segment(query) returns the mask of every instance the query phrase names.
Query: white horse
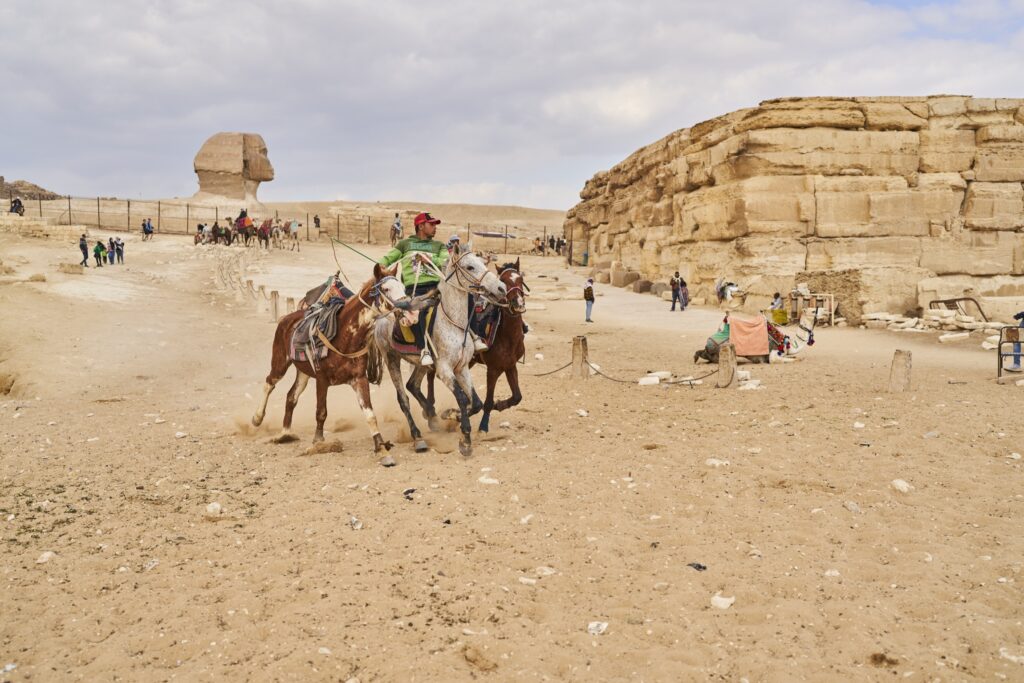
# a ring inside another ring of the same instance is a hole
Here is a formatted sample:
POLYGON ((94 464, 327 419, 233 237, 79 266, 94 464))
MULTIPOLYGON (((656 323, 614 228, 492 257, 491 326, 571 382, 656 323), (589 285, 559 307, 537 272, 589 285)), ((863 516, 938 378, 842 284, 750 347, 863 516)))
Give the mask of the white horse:
MULTIPOLYGON (((473 339, 468 330, 468 294, 481 294, 497 302, 505 297, 506 287, 488 267, 482 258, 465 247, 455 246, 438 287, 439 301, 432 330, 425 334, 426 342, 432 346, 435 374, 454 394, 458 404, 461 435, 459 450, 464 457, 472 454, 470 414, 483 406, 473 389, 469 366, 474 353, 473 339)), ((411 414, 406 388, 416 398, 432 428, 437 427, 436 410, 420 390, 422 378, 432 368, 422 366, 420 354, 401 354, 391 346, 394 321, 383 319, 376 322, 373 334, 374 346, 384 358, 402 410, 407 420, 416 452, 425 451, 428 447, 411 414), (401 373, 402 359, 414 366, 413 374, 403 388, 401 373)))

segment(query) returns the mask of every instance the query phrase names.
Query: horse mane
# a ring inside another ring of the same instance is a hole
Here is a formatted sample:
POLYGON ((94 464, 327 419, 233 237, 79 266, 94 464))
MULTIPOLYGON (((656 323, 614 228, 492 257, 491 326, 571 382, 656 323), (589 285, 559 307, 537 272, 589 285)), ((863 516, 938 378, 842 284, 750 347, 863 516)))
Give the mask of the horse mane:
POLYGON ((511 270, 516 270, 516 262, 508 262, 498 267, 497 270, 499 274, 506 270, 513 269, 511 270))

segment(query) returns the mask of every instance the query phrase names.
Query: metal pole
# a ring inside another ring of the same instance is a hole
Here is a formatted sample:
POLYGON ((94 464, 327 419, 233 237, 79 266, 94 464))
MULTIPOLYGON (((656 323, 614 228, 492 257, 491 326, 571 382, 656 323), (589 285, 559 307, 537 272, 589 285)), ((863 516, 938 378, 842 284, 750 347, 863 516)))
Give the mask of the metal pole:
POLYGON ((503 253, 507 254, 508 242, 508 227, 506 224, 505 226, 504 233, 505 231, 504 240, 504 249, 503 253))
POLYGON ((161 203, 162 202, 158 201, 158 220, 157 231, 159 231, 161 226, 162 210, 161 203))
POLYGON ((190 222, 190 206, 187 202, 186 207, 186 217, 185 234, 188 234, 188 226, 190 222))
POLYGON ((96 201, 97 205, 97 228, 99 231, 101 223, 100 216, 101 215, 100 208, 100 199, 98 196, 96 201))
POLYGON ((71 199, 70 194, 68 197, 67 195, 68 207, 68 225, 70 226, 72 223, 72 218, 71 199))
POLYGON ((39 209, 39 215, 41 219, 43 217, 42 202, 41 204, 42 201, 40 196, 37 196, 38 205, 39 209))
POLYGON ((336 217, 337 221, 336 226, 336 239, 340 240, 340 215, 339 213, 336 217))
POLYGON ((306 215, 307 241, 309 241, 309 216, 308 211, 306 215))
POLYGON ((131 229, 130 226, 130 199, 127 200, 127 224, 126 228, 129 233, 131 229))
POLYGON ((542 255, 547 255, 547 248, 548 250, 547 244, 546 229, 546 225, 543 229, 543 234, 541 252, 542 255))
POLYGON ((367 216, 367 244, 370 244, 371 235, 370 234, 370 218, 371 217, 367 216))

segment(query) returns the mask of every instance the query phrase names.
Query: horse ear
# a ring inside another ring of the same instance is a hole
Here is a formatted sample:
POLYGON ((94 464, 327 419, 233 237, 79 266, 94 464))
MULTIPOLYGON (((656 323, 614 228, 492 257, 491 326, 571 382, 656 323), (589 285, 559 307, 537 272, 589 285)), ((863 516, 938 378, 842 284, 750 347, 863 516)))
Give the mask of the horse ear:
POLYGON ((517 257, 517 259, 515 263, 515 269, 518 271, 520 271, 520 257, 517 257))
POLYGON ((379 280, 384 277, 384 273, 383 269, 379 263, 375 263, 373 273, 375 280, 379 280))
POLYGON ((390 276, 394 276, 398 273, 399 267, 399 262, 397 262, 391 266, 391 268, 385 271, 385 275, 390 276))

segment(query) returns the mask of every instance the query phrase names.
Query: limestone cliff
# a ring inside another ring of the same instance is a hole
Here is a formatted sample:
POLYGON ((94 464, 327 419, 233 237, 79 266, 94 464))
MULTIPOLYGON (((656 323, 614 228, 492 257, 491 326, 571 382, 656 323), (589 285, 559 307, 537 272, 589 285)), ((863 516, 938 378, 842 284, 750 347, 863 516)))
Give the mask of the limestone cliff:
POLYGON ((763 307, 771 293, 812 277, 826 287, 829 274, 859 269, 862 286, 842 303, 851 317, 868 306, 901 311, 917 307, 919 282, 930 297, 960 295, 968 282, 980 295, 1024 296, 1024 99, 984 99, 961 96, 914 97, 788 98, 768 101, 672 133, 589 180, 580 193, 582 201, 567 214, 564 231, 575 243, 576 258, 587 250, 592 264, 619 262, 650 280, 664 279, 676 269, 685 275, 693 294, 708 296, 718 276, 743 284, 753 296, 749 305, 763 307), (999 291, 984 292, 984 281, 998 275, 999 291))

